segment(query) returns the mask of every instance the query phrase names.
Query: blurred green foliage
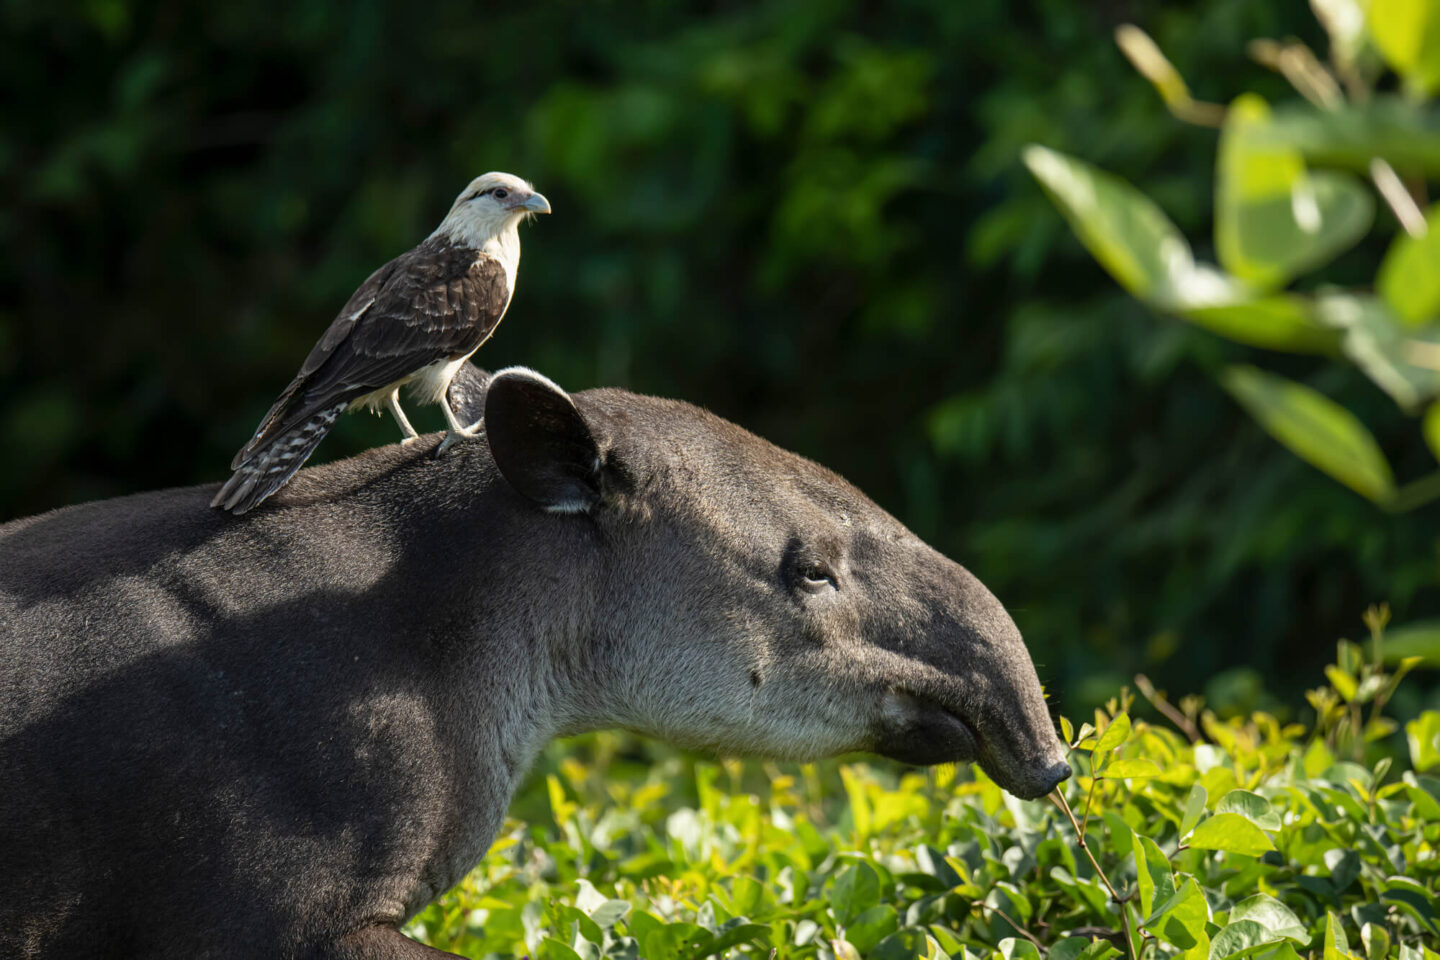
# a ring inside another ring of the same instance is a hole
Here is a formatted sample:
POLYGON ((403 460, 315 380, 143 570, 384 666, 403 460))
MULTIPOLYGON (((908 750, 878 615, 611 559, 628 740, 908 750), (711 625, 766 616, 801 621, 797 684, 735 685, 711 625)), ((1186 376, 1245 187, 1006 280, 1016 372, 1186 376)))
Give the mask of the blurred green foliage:
MULTIPOLYGON (((1388 598, 1401 622, 1435 615, 1440 514, 1387 515, 1280 450, 1214 383, 1214 374, 1254 352, 1178 322, 1159 324, 1091 262, 1019 161, 1031 141, 1112 169, 1155 199, 1185 236, 1209 235, 1215 134, 1176 123, 1111 43, 1117 23, 1143 24, 1205 101, 1245 88, 1274 102, 1289 86, 1242 53, 1251 37, 1323 38, 1305 5, 1225 0, 1192 3, 908 0, 882 5, 843 0, 743 4, 572 3, 483 6, 457 1, 205 5, 168 2, 9 0, 0 10, 7 42, 0 77, 8 106, 0 137, 0 380, 0 516, 16 516, 87 498, 222 478, 229 459, 343 301, 371 269, 423 238, 470 176, 493 168, 533 178, 557 212, 525 230, 525 259, 510 317, 478 359, 489 367, 525 362, 572 389, 611 384, 691 400, 840 471, 934 544, 978 573, 1014 611, 1049 688, 1069 710, 1098 702, 1136 669, 1181 689, 1226 668, 1211 696, 1253 698, 1262 686, 1292 694, 1369 603, 1388 598)), ((1399 475, 1424 470, 1407 417, 1357 372, 1301 356, 1278 365, 1362 415, 1399 475)), ((1322 280, 1368 283, 1395 229, 1382 210, 1377 229, 1323 270, 1322 280)), ((320 450, 329 459, 396 438, 392 424, 350 416, 320 450)))
MULTIPOLYGON (((1240 94, 1227 108, 1195 102, 1179 74, 1142 30, 1129 24, 1117 30, 1117 42, 1179 117, 1222 128, 1216 166, 1215 243, 1220 268, 1197 263, 1190 245, 1156 205, 1130 185, 1083 162, 1037 145, 1026 149, 1025 164, 1048 191, 1087 248, 1121 285, 1151 306, 1242 343, 1283 351, 1329 355, 1352 362, 1407 412, 1430 404, 1418 436, 1440 453, 1440 249, 1440 206, 1422 210, 1431 180, 1440 180, 1440 114, 1422 101, 1429 76, 1440 67, 1440 46, 1394 49, 1397 35, 1423 40, 1429 19, 1440 29, 1440 0, 1363 6, 1358 0, 1325 0, 1316 7, 1331 34, 1328 64, 1302 42, 1253 41, 1251 51, 1285 75, 1305 100, 1274 110, 1257 94, 1240 94), (1370 291, 1321 284, 1314 292, 1288 289, 1303 274, 1327 264, 1368 233, 1379 193, 1404 229, 1390 245, 1370 291), (1405 98, 1375 94, 1385 66, 1375 48, 1382 50, 1410 92, 1405 98), (1308 160, 1367 172, 1375 191, 1347 169, 1312 169, 1308 160)), ((1440 496, 1440 470, 1399 486, 1383 451, 1362 420, 1318 390, 1244 363, 1224 368, 1219 381, 1271 435, 1297 455, 1383 508, 1402 512, 1427 506, 1440 496)))

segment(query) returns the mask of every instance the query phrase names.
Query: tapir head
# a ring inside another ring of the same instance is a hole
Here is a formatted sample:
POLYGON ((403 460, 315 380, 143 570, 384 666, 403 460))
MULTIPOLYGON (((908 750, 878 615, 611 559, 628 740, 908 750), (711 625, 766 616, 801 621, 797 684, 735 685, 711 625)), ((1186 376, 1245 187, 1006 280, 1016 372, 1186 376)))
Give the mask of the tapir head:
POLYGON ((586 639, 573 671, 583 677, 579 726, 623 726, 694 748, 807 760, 849 751, 869 751, 909 763, 979 762, 997 783, 1023 799, 1043 796, 1070 774, 1026 646, 1002 604, 967 570, 932 549, 841 477, 693 406, 614 391, 590 391, 573 399, 539 374, 516 367, 493 376, 484 401, 486 433, 498 471, 546 524, 587 524, 593 555, 586 568, 586 639))

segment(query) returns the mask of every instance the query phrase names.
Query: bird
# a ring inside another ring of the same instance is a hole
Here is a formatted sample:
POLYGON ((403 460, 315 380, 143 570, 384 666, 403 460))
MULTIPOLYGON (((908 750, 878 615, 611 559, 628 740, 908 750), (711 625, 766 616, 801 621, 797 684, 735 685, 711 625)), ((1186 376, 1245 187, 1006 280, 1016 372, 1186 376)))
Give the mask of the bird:
POLYGON ((281 488, 307 460, 343 412, 365 407, 376 413, 386 407, 409 442, 419 437, 400 406, 399 391, 403 386, 421 403, 439 403, 449 428, 437 456, 458 441, 473 437, 480 428, 463 426, 445 395, 454 375, 492 334, 505 314, 513 294, 520 253, 519 222, 552 211, 549 201, 528 182, 508 173, 490 172, 472 180, 458 196, 439 226, 421 243, 377 269, 352 295, 231 464, 232 474, 210 505, 237 515, 246 513, 281 488))

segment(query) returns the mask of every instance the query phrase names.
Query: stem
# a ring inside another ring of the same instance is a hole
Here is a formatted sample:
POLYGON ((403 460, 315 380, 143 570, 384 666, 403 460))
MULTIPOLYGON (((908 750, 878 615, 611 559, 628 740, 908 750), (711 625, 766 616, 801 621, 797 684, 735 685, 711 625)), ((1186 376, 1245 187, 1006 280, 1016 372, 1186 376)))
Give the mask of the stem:
POLYGON ((1193 744, 1201 741, 1200 733, 1193 722, 1171 704, 1162 694, 1158 693, 1149 678, 1143 674, 1137 674, 1134 679, 1138 689, 1156 709, 1178 728, 1193 744))
POLYGON ((1030 941, 1044 953, 1046 949, 1042 943, 1026 929, 1020 925, 1003 910, 998 907, 976 900, 975 905, 985 910, 993 911, 999 915, 1019 933, 1030 941))
MULTIPOLYGON (((1440 497, 1440 470, 1404 485, 1396 491, 1389 504, 1389 510, 1397 513, 1409 511, 1429 503, 1440 497)), ((1411 345, 1417 341, 1410 341, 1406 346, 1407 360, 1411 353, 1411 345)), ((1427 363, 1419 366, 1432 366, 1427 363)), ((1440 355, 1435 359, 1440 362, 1440 355)))
POLYGON ((1078 844, 1113 900, 1119 907, 1127 942, 1132 960, 1139 960, 1139 955, 1136 950, 1134 938, 1125 906, 1130 898, 1120 896, 1097 861, 1086 842, 1080 826, 1062 792, 1058 788, 1050 794, 1051 802, 1064 812, 1076 831, 1078 844))
POLYGON ((1091 784, 1087 795, 1085 809, 1079 828, 1079 837, 1082 844, 1088 830, 1088 821, 1094 797, 1101 779, 1096 767, 1096 758, 1092 750, 1091 765, 1091 784))
POLYGON ((1387 161, 1377 157, 1370 161, 1370 173, 1377 190, 1385 200, 1401 225, 1409 235, 1415 238, 1426 237, 1428 226, 1424 214, 1394 169, 1387 161))

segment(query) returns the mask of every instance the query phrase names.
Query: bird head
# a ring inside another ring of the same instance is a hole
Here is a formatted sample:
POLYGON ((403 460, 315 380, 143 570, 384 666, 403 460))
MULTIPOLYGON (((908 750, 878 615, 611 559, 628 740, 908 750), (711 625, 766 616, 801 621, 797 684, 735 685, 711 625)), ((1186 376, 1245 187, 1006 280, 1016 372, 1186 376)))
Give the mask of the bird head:
POLYGON ((436 232, 446 234, 453 240, 478 247, 488 240, 516 227, 521 220, 539 214, 552 212, 548 200, 523 179, 504 172, 490 172, 474 179, 457 197, 449 212, 436 232))

